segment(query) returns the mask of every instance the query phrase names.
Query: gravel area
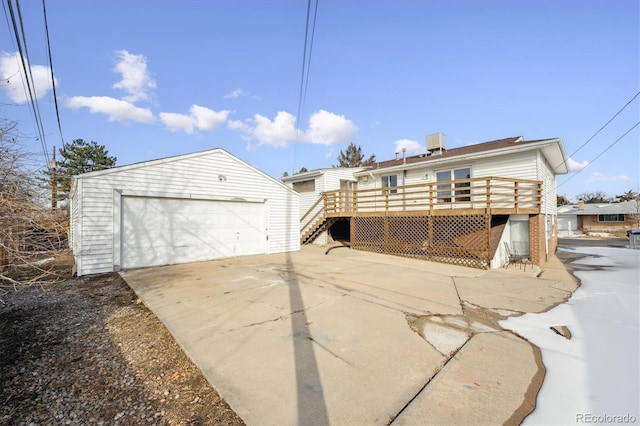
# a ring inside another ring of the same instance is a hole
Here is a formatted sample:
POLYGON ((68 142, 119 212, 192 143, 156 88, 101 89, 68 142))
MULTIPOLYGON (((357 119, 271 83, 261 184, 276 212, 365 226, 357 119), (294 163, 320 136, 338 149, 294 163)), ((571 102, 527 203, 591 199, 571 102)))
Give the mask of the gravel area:
POLYGON ((180 349, 162 323, 138 300, 133 292, 116 273, 90 277, 73 278, 43 287, 26 287, 4 294, 0 306, 0 425, 138 425, 243 425, 243 421, 234 413, 180 349))

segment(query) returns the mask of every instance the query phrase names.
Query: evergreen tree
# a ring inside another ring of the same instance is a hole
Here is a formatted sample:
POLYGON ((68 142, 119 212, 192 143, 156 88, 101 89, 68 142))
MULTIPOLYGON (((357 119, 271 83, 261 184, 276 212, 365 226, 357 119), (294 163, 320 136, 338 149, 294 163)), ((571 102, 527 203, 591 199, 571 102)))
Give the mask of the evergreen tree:
MULTIPOLYGON (((63 147, 58 150, 61 158, 57 160, 55 171, 55 183, 57 187, 57 200, 63 200, 68 198, 71 185, 71 180, 72 176, 87 172, 111 168, 116 165, 117 158, 109 155, 104 145, 100 145, 93 141, 87 142, 82 139, 76 139, 69 143, 64 143, 63 147)), ((50 180, 50 173, 46 172, 47 179, 50 180)))
POLYGON ((375 154, 371 155, 367 160, 364 160, 364 155, 360 146, 356 146, 352 141, 344 152, 341 150, 338 158, 338 162, 337 167, 353 167, 368 166, 374 164, 376 160, 375 158, 375 154))
POLYGON ((557 195, 557 206, 561 206, 570 204, 570 202, 568 198, 564 195, 557 195))
POLYGON ((639 194, 632 190, 628 190, 630 191, 627 191, 621 195, 616 195, 615 198, 617 199, 616 202, 620 202, 636 200, 639 199, 639 194))

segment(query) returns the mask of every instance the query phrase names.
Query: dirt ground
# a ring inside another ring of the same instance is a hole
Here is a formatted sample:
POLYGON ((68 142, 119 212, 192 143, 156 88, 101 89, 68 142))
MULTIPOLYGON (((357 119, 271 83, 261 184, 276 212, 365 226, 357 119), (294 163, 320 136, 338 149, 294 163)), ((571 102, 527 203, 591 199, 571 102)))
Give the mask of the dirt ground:
POLYGON ((141 424, 156 425, 243 425, 243 421, 234 413, 180 349, 162 323, 138 300, 133 292, 116 273, 96 276, 68 279, 51 285, 20 287, 2 294, 0 306, 0 425, 40 424, 83 425, 88 424, 121 425, 141 424))

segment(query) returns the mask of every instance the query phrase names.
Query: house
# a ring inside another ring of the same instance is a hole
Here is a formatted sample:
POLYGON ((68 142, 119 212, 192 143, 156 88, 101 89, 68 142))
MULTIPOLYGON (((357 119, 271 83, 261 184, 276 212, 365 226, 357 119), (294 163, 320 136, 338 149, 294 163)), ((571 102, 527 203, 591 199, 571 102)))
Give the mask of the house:
POLYGON ((73 178, 70 195, 71 245, 75 259, 77 274, 82 275, 117 271, 123 269, 173 264, 266 253, 279 253, 299 250, 299 193, 221 149, 183 155, 81 174, 73 178))
MULTIPOLYGON (((355 167, 351 168, 337 167, 309 171, 280 178, 283 183, 300 194, 300 209, 299 216, 301 220, 304 219, 305 215, 311 209, 310 215, 316 213, 323 207, 318 203, 324 192, 336 190, 351 190, 356 189, 357 179, 354 174, 365 169, 364 167, 355 167)), ((325 245, 335 240, 344 239, 344 231, 348 232, 348 227, 340 226, 337 222, 335 225, 322 230, 312 241, 315 244, 325 245)))
POLYGON ((640 228, 640 201, 633 200, 617 203, 585 203, 581 201, 577 204, 562 206, 558 208, 558 228, 559 236, 571 236, 577 233, 582 234, 593 232, 622 233, 631 229, 640 228))
POLYGON ((427 136, 426 153, 413 156, 397 153, 394 159, 377 163, 352 174, 357 180, 350 190, 338 190, 323 193, 318 213, 309 212, 301 223, 301 243, 307 244, 339 220, 348 220, 351 248, 426 259, 481 268, 495 268, 506 264, 510 253, 526 256, 535 264, 542 265, 557 246, 556 175, 568 173, 563 143, 559 138, 526 141, 521 137, 514 137, 450 149, 446 149, 446 141, 443 133, 427 136))

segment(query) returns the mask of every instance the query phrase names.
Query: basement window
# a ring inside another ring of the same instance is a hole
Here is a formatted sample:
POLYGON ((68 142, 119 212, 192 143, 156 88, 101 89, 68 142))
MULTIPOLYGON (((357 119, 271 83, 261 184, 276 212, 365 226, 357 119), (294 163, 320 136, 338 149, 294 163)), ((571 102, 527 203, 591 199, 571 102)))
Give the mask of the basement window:
POLYGON ((602 215, 598 215, 598 222, 625 222, 625 214, 600 214, 602 215))
POLYGON ((311 192, 315 192, 315 181, 316 180, 312 179, 311 180, 307 180, 293 183, 293 188, 296 192, 301 193, 311 192))

